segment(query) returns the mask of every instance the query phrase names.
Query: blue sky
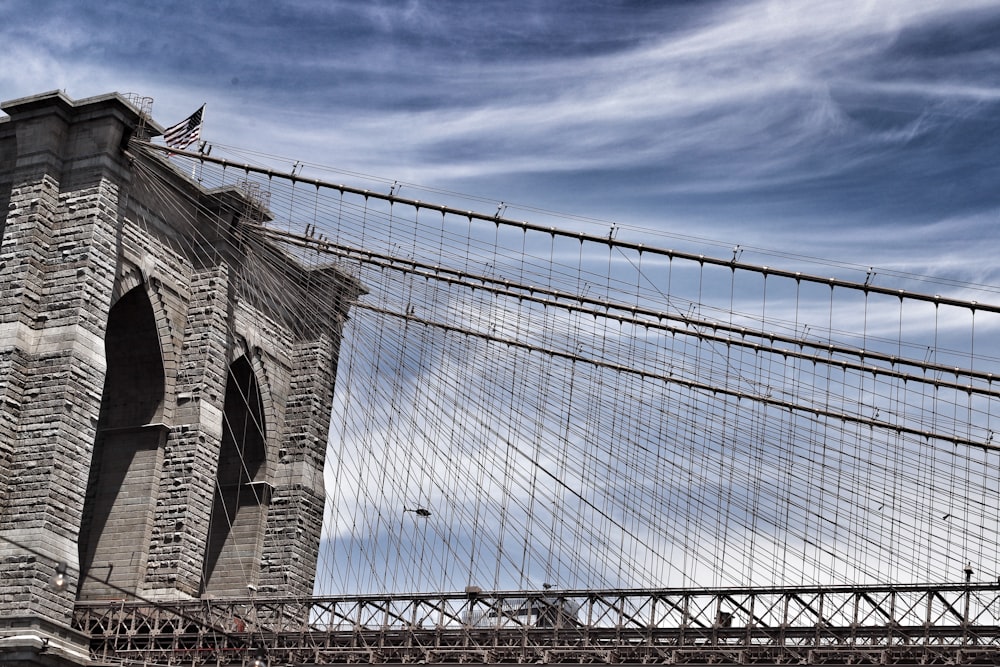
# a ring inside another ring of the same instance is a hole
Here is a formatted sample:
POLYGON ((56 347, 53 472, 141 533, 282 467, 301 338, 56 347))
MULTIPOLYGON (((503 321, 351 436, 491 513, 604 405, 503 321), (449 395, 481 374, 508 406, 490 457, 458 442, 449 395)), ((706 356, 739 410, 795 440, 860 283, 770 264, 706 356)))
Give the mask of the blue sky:
MULTIPOLYGON (((60 89, 77 99, 116 90, 151 96, 155 120, 169 126, 207 102, 205 138, 225 152, 241 146, 280 169, 306 161, 305 175, 387 190, 397 180, 405 197, 493 212, 501 201, 508 217, 619 229, 617 237, 665 247, 704 247, 726 259, 739 243, 743 262, 793 269, 804 255, 851 268, 848 278, 863 282, 871 265, 881 286, 907 272, 988 286, 970 299, 991 299, 1000 285, 1000 186, 1000 4, 974 0, 590 2, 583 0, 438 1, 120 2, 98 3, 0 0, 0 100, 60 89)), ((359 485, 331 484, 346 510, 338 518, 363 523, 371 535, 341 530, 367 559, 345 552, 381 586, 378 553, 403 552, 386 537, 387 526, 411 526, 398 507, 431 497, 436 517, 458 517, 446 524, 414 524, 413 542, 445 564, 452 555, 441 549, 482 549, 471 536, 486 529, 463 513, 465 505, 517 522, 517 493, 494 493, 498 500, 434 497, 451 479, 436 469, 479 473, 481 437, 513 430, 513 443, 540 442, 562 444, 569 439, 545 415, 508 421, 502 409, 470 420, 464 464, 460 429, 418 413, 402 426, 388 416, 407 412, 381 395, 351 405, 385 431, 344 427, 345 458, 367 459, 347 471, 359 485), (425 435, 433 457, 415 461, 408 443, 414 432, 425 435), (387 460, 405 472, 395 486, 385 481, 387 460), (440 427, 453 439, 431 449, 440 427)), ((961 313, 939 320, 930 308, 903 311, 902 304, 853 294, 805 285, 792 281, 734 280, 729 268, 678 267, 622 254, 615 266, 643 299, 714 305, 725 316, 735 297, 746 312, 786 324, 825 323, 839 334, 906 335, 918 355, 952 326, 985 356, 961 313), (666 293, 639 280, 646 273, 677 277, 666 293), (715 275, 717 293, 702 292, 701 275, 715 275)), ((350 370, 367 382, 371 359, 402 367, 454 405, 489 406, 477 396, 503 372, 485 373, 476 354, 407 366, 405 341, 356 325, 348 342, 363 353, 341 358, 341 381, 350 370)), ((868 552, 865 531, 831 535, 820 507, 802 520, 818 545, 829 539, 871 556, 884 580, 953 574, 951 532, 927 562, 895 564, 893 548, 908 539, 939 535, 939 528, 900 500, 881 521, 914 529, 868 552)), ((549 576, 553 560, 567 559, 560 585, 588 585, 590 534, 593 506, 587 506, 573 543, 543 554, 549 561, 509 579, 468 576, 490 586, 537 586, 549 576)), ((563 409, 606 396, 564 399, 560 392, 575 369, 527 366, 508 378, 527 410, 548 405, 535 396, 548 393, 563 409)), ((726 547, 757 556, 738 544, 742 529, 769 560, 768 511, 747 528, 737 502, 728 522, 708 523, 689 552, 708 552, 722 525, 726 547)), ((934 465, 907 478, 895 440, 884 446, 885 474, 900 497, 934 506, 940 498, 924 490, 934 465)), ((551 276, 550 256, 577 270, 585 263, 581 244, 551 238, 531 257, 507 257, 513 269, 551 276)), ((693 422, 702 407, 642 386, 636 436, 666 405, 693 422)), ((461 313, 482 311, 482 321, 526 327, 529 309, 512 299, 506 310, 477 302, 461 313)), ((855 576, 804 548, 802 580, 843 581, 855 576)), ((716 512, 721 488, 753 505, 758 497, 705 471, 699 501, 716 512)), ((595 358, 615 336, 585 318, 555 332, 593 336, 595 358)), ((549 524, 545 502, 568 498, 557 484, 548 496, 529 497, 524 525, 549 524)), ((829 508, 862 508, 876 496, 855 499, 853 490, 831 490, 829 508)), ((817 488, 855 463, 837 459, 808 480, 817 488)), ((721 440, 762 457, 755 432, 721 440)), ((486 463, 518 470, 535 485, 534 469, 499 455, 486 463)), ((685 495, 659 501, 681 519, 694 501, 685 495)), ((392 567, 407 589, 422 587, 399 559, 392 567)), ((416 287, 380 292, 439 303, 416 287)), ((997 323, 980 316, 972 328, 986 342, 997 323)), ((979 530, 984 552, 995 553, 996 527, 979 530)), ((650 461, 635 459, 627 483, 643 480, 650 461)), ((864 409, 866 384, 840 390, 864 409)), ((968 295, 953 281, 926 287, 926 291, 968 295)), ((445 222, 423 215, 419 223, 434 232, 443 240, 445 222)), ((589 491, 570 465, 560 482, 589 491)), ((524 530, 513 559, 537 547, 524 530)), ((610 266, 610 250, 602 248, 586 261, 610 266)), ((499 370, 518 358, 491 348, 499 370)), ((746 367, 765 378, 771 370, 756 359, 746 367)), ((694 447, 718 444, 707 435, 697 435, 694 447)), ((865 451, 856 475, 871 474, 865 451)), ((701 581, 732 583, 717 571, 701 581)), ((458 589, 465 583, 442 579, 439 587, 458 589)), ((662 565, 649 558, 650 581, 662 565)), ((965 474, 965 486, 989 486, 965 474)), ((516 229, 506 241, 527 241, 516 229)))
MULTIPOLYGON (((517 0, 506 2, 341 1, 96 3, 0 0, 0 98, 10 99, 58 88, 76 99, 115 90, 154 97, 154 118, 168 126, 207 101, 206 139, 411 184, 649 228, 668 233, 978 282, 998 283, 994 264, 1000 242, 992 238, 1000 208, 1000 92, 996 77, 1000 60, 1000 6, 975 0, 688 2, 517 0)), ((451 203, 449 195, 412 194, 421 199, 451 203)))

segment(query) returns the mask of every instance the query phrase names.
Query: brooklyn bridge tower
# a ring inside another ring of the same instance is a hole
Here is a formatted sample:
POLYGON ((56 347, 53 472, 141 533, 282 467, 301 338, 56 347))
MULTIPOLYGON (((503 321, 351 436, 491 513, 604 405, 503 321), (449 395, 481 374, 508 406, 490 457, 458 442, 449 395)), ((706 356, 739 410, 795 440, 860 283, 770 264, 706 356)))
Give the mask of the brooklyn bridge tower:
POLYGON ((310 268, 267 243, 255 230, 269 217, 266 196, 251 186, 207 190, 164 159, 133 155, 127 148, 133 136, 147 137, 162 131, 137 107, 116 93, 75 102, 57 91, 2 104, 8 118, 0 120, 0 556, 0 653, 12 660, 85 660, 87 639, 70 629, 74 602, 135 598, 169 600, 261 594, 308 595, 312 592, 325 496, 323 470, 340 332, 360 284, 333 268, 310 268), (54 573, 64 569, 70 582, 64 587, 51 585, 54 573))

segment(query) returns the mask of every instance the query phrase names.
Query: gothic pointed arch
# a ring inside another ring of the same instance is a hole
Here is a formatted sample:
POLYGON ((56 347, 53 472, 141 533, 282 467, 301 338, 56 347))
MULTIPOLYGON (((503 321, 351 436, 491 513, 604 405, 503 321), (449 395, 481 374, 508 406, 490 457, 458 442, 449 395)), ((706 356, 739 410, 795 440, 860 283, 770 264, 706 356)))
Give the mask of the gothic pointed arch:
POLYGON ((85 501, 79 542, 81 571, 80 599, 89 599, 138 589, 144 575, 149 529, 155 507, 156 481, 161 463, 165 429, 161 422, 164 405, 165 377, 157 325, 152 306, 144 285, 137 285, 124 294, 111 308, 105 336, 106 373, 85 501))
POLYGON ((224 404, 223 432, 212 513, 204 563, 203 594, 223 596, 246 595, 248 584, 255 584, 258 574, 266 511, 270 498, 270 487, 267 481, 267 464, 265 410, 260 385, 249 359, 244 355, 236 359, 229 367, 224 404))

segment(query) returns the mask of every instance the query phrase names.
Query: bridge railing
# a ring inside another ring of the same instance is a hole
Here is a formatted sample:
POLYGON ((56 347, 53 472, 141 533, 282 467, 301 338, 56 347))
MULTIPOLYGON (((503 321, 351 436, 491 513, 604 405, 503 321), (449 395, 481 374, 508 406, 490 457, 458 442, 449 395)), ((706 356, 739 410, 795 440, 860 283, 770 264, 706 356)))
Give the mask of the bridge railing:
POLYGON ((1000 584, 947 584, 908 586, 755 589, 486 592, 427 595, 342 596, 306 599, 208 599, 163 603, 117 600, 77 604, 75 626, 91 635, 94 658, 123 657, 165 665, 183 654, 190 664, 209 664, 237 660, 259 643, 289 662, 355 661, 359 662, 468 662, 535 661, 564 662, 679 661, 784 659, 828 661, 842 658, 845 652, 867 651, 884 662, 899 654, 907 659, 956 661, 959 652, 1000 651, 1000 584))

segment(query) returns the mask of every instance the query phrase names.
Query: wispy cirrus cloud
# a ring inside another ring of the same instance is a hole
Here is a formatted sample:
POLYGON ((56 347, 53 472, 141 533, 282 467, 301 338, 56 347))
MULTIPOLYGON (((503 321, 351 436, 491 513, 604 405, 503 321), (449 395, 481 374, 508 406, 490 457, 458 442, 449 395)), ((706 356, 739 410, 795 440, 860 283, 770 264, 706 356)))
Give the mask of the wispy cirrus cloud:
POLYGON ((992 243, 983 236, 1000 211, 995 189, 1000 91, 993 74, 1000 59, 1000 14, 990 2, 802 2, 638 4, 524 2, 500 9, 454 3, 380 2, 367 4, 283 2, 256 9, 186 3, 138 8, 112 2, 88 12, 52 11, 58 3, 7 2, 12 20, 0 27, 4 49, 0 86, 6 99, 59 87, 77 98, 113 89, 151 94, 158 120, 171 123, 208 100, 206 136, 214 142, 326 164, 393 179, 570 211, 675 233, 817 257, 838 257, 914 273, 944 273, 982 282, 994 280, 992 243))

